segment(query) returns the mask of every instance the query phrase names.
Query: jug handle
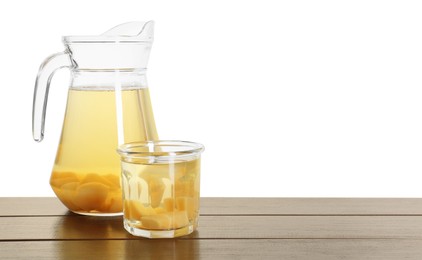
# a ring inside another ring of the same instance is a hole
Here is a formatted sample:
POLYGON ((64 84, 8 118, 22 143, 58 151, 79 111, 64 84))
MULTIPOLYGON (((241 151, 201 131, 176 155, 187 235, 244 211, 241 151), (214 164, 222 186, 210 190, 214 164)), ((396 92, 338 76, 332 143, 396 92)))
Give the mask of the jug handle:
POLYGON ((67 67, 71 67, 72 63, 69 53, 67 51, 63 52, 57 53, 50 56, 44 60, 39 69, 35 85, 33 101, 32 122, 32 127, 33 137, 35 141, 40 142, 43 140, 44 134, 45 119, 48 96, 49 89, 52 77, 57 70, 63 68, 67 67))

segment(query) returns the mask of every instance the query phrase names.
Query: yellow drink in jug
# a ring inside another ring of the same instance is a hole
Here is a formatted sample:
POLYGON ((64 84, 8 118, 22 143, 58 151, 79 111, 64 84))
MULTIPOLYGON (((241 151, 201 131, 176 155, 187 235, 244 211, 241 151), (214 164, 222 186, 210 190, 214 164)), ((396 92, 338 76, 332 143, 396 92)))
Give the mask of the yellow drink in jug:
POLYGON ((122 199, 120 159, 116 151, 119 143, 126 143, 149 140, 158 140, 148 89, 149 88, 124 89, 120 91, 111 89, 70 88, 67 106, 61 137, 53 170, 50 181, 51 186, 59 199, 72 211, 80 214, 91 215, 116 215, 122 213, 123 205, 122 199))

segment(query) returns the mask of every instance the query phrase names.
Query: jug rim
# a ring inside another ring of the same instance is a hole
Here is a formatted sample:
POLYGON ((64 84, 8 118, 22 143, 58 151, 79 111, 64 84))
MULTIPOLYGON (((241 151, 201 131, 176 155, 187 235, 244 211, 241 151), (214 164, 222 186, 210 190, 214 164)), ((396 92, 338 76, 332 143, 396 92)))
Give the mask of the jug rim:
POLYGON ((67 44, 78 43, 113 43, 117 44, 122 43, 152 43, 153 40, 152 37, 146 38, 147 37, 137 36, 117 36, 95 35, 91 36, 79 35, 69 35, 67 36, 63 36, 62 39, 63 43, 67 44))

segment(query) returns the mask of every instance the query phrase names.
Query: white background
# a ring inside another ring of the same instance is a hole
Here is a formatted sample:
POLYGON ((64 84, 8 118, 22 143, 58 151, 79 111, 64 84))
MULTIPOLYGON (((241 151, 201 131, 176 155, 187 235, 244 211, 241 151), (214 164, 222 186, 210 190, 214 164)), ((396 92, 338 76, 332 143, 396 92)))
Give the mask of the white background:
POLYGON ((201 142, 206 146, 202 167, 202 196, 318 196, 391 197, 422 196, 422 70, 422 3, 417 1, 227 1, 103 1, 67 1, 48 0, 42 1, 1 1, 0 6, 0 74, 1 78, 0 103, 1 169, 0 196, 54 196, 48 183, 60 134, 70 72, 64 70, 57 73, 52 84, 48 107, 45 140, 41 143, 33 142, 31 131, 31 114, 34 82, 40 63, 49 55, 63 50, 61 35, 86 35, 99 34, 120 23, 137 20, 156 20, 155 40, 148 69, 148 77, 157 125, 161 139, 181 139, 201 142))

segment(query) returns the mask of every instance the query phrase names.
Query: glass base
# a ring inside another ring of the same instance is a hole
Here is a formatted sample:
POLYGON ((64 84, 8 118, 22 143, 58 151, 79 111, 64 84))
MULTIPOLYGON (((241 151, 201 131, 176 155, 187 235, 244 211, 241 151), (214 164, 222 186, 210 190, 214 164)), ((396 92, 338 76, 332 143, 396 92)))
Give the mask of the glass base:
POLYGON ((129 223, 125 218, 124 221, 124 227, 131 235, 142 237, 155 239, 153 238, 173 238, 187 235, 191 234, 194 230, 194 226, 193 225, 189 225, 178 229, 172 230, 147 230, 135 227, 134 226, 129 224, 129 223))
POLYGON ((123 214, 123 212, 106 213, 100 212, 85 212, 71 211, 76 214, 88 216, 103 217, 107 217, 122 216, 123 214))

